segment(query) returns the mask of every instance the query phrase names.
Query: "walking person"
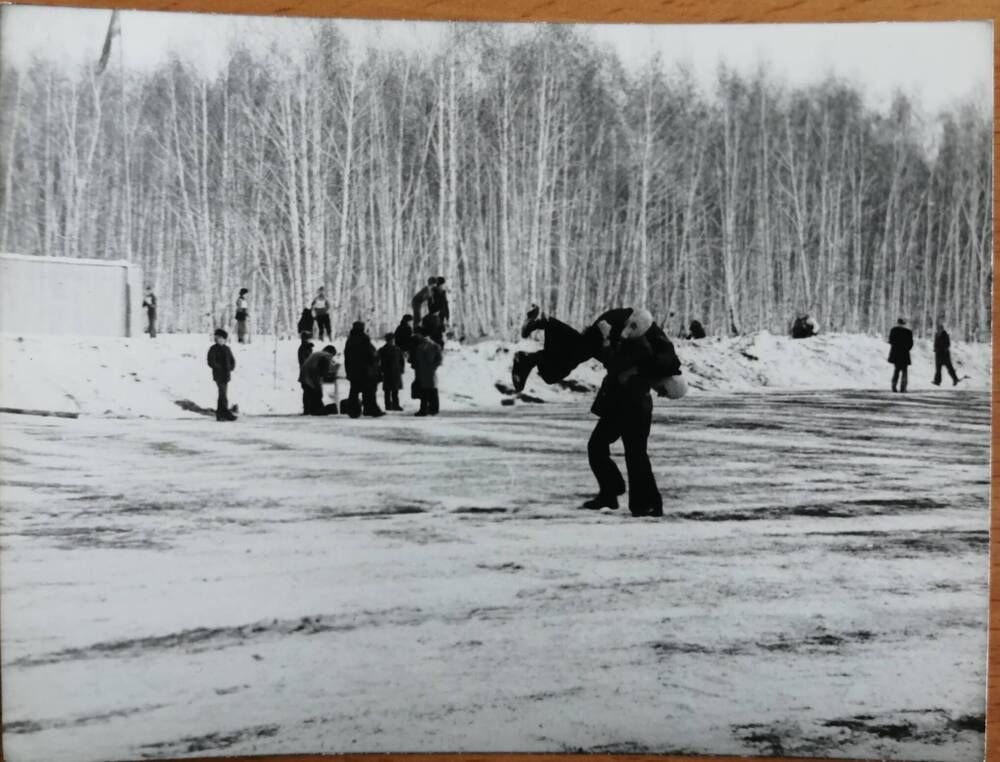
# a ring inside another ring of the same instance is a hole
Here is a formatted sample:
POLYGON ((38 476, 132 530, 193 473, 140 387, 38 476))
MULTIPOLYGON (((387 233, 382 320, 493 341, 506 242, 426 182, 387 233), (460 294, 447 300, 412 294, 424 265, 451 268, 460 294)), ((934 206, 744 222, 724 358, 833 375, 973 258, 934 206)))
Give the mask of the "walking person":
POLYGON ((323 384, 332 376, 336 378, 336 365, 333 359, 337 353, 336 348, 331 345, 327 345, 321 351, 311 353, 301 364, 299 376, 299 381, 302 388, 303 415, 323 416, 332 411, 324 404, 323 391, 323 384))
POLYGON ((378 417, 384 415, 384 411, 378 407, 375 395, 378 375, 377 352, 365 330, 365 322, 355 321, 345 343, 344 354, 345 370, 350 386, 348 401, 350 415, 355 418, 363 414, 369 417, 378 417))
POLYGON ((610 445, 620 438, 623 442, 628 480, 628 503, 632 516, 662 517, 662 498, 655 480, 647 450, 652 418, 651 388, 661 379, 679 374, 680 366, 675 354, 661 343, 653 344, 642 324, 651 323, 650 319, 627 324, 616 343, 610 339, 610 325, 601 326, 603 337, 600 355, 607 372, 590 411, 599 418, 588 442, 588 462, 598 483, 598 495, 582 503, 585 510, 618 509, 618 497, 626 493, 626 484, 619 469, 610 456, 610 445))
POLYGON ((232 421, 237 419, 229 406, 227 392, 228 385, 231 379, 231 374, 235 367, 235 360, 230 348, 227 344, 228 334, 225 330, 220 328, 215 331, 213 345, 209 348, 207 356, 207 364, 212 369, 213 379, 217 385, 218 393, 216 412, 216 421, 232 421))
POLYGON ((935 374, 932 383, 937 386, 941 385, 942 375, 942 368, 947 370, 953 382, 953 386, 958 384, 960 380, 957 375, 952 363, 950 352, 950 337, 945 329, 942 321, 938 321, 934 341, 935 363, 935 374))
POLYGON ((157 302, 155 294, 153 293, 152 286, 147 286, 145 296, 142 303, 142 307, 146 309, 148 325, 146 330, 151 338, 156 338, 157 302))
POLYGON ((439 413, 439 398, 437 386, 437 368, 442 364, 443 354, 441 347, 420 331, 414 331, 410 361, 415 374, 414 386, 419 395, 420 405, 417 416, 433 416, 439 413))
POLYGON ((327 340, 332 340, 332 335, 330 315, 330 303, 325 294, 325 289, 321 286, 318 290, 317 295, 311 303, 311 311, 315 321, 318 341, 323 341, 325 336, 327 340))
POLYGON ((899 392, 905 393, 907 389, 908 375, 908 368, 911 363, 910 351, 913 346, 913 338, 912 331, 906 327, 905 319, 899 318, 896 325, 890 330, 888 341, 891 347, 888 360, 894 367, 891 384, 892 391, 897 393, 897 383, 899 392))
POLYGON ((385 335, 385 343, 378 351, 378 360, 381 373, 385 410, 403 411, 399 401, 399 391, 402 387, 402 379, 404 368, 404 356, 402 350, 395 344, 395 334, 390 332, 385 335))
POLYGON ((246 298, 249 290, 241 287, 236 303, 235 319, 237 323, 237 339, 239 343, 246 343, 248 334, 247 323, 249 314, 248 309, 248 302, 246 298))

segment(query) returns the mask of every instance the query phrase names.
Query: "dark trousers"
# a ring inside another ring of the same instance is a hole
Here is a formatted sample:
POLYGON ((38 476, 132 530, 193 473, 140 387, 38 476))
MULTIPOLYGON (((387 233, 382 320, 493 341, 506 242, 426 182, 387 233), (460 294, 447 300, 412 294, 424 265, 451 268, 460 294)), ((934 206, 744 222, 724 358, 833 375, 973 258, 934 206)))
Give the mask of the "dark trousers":
POLYGON ((947 370, 954 384, 958 384, 958 378, 951 361, 950 355, 950 351, 935 354, 935 375, 933 381, 934 385, 940 385, 942 378, 942 368, 947 370))
POLYGON ((899 386, 899 391, 906 392, 908 376, 908 370, 906 365, 895 365, 891 384, 893 392, 897 390, 897 383, 899 386))
POLYGON ((229 420, 233 418, 229 408, 227 393, 228 381, 216 381, 218 389, 218 395, 216 413, 217 420, 229 420))
POLYGON ((602 496, 613 497, 625 493, 625 482, 619 469, 610 456, 610 445, 620 437, 623 441, 628 478, 628 499, 630 510, 634 513, 641 513, 651 509, 662 508, 662 498, 659 492, 647 452, 647 444, 651 426, 652 403, 648 398, 639 407, 600 418, 588 441, 588 455, 590 466, 597 480, 602 496))
POLYGON ((399 401, 399 394, 397 389, 390 389, 383 386, 385 408, 388 410, 402 410, 399 401))
POLYGON ((319 314, 315 316, 315 321, 317 333, 317 339, 322 340, 325 335, 328 339, 332 340, 331 322, 329 314, 319 314))
POLYGON ((326 411, 324 406, 322 390, 314 388, 305 384, 301 384, 302 390, 303 412, 308 415, 326 415, 326 411))
POLYGON ((247 335, 248 332, 247 327, 247 320, 238 320, 237 323, 237 335, 239 343, 246 343, 247 335))
POLYGON ((155 312, 148 312, 148 332, 151 338, 155 338, 157 334, 156 333, 156 316, 155 312))
POLYGON ((373 415, 379 410, 376 399, 376 382, 352 382, 350 383, 349 400, 355 410, 361 412, 365 415, 373 415), (359 408, 359 395, 361 404, 359 408))
POLYGON ((421 389, 420 406, 419 411, 428 415, 437 415, 439 411, 439 394, 437 388, 421 389))

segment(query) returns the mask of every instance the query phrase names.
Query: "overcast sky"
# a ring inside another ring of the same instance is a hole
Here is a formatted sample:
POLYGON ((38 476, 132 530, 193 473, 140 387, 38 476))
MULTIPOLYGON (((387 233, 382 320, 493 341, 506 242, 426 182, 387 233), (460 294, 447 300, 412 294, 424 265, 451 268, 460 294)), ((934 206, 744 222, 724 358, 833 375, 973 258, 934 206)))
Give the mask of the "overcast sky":
MULTIPOLYGON (((744 72, 765 63, 776 76, 793 85, 819 80, 831 73, 860 85, 872 106, 883 109, 897 88, 909 93, 931 114, 971 95, 989 112, 992 108, 992 25, 989 21, 938 23, 820 24, 804 25, 579 25, 596 39, 613 47, 628 67, 638 65, 658 50, 666 63, 688 65, 705 90, 710 88, 721 60, 744 72)), ((229 42, 238 36, 261 48, 273 42, 293 49, 304 25, 319 20, 139 12, 122 12, 121 21, 124 60, 128 68, 146 69, 158 65, 173 51, 207 71, 216 70, 225 57, 229 42)), ((0 16, 0 57, 17 65, 36 55, 74 66, 98 59, 111 11, 5 5, 0 16)), ((441 44, 446 23, 337 21, 352 43, 431 50, 441 44)))

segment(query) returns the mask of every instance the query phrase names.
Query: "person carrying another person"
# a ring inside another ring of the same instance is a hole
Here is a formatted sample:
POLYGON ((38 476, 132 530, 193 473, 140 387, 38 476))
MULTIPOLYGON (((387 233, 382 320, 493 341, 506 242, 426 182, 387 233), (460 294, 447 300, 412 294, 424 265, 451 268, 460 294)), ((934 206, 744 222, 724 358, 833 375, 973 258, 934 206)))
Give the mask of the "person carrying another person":
POLYGON ((404 356, 402 350, 395 344, 395 334, 391 332, 384 335, 385 343, 378 351, 378 358, 383 390, 385 410, 403 411, 399 401, 399 391, 402 387, 402 379, 404 368, 404 356))
POLYGON ((418 329, 413 336, 413 341, 410 357, 410 363, 414 370, 414 390, 417 394, 420 401, 420 406, 416 416, 433 416, 439 413, 439 398, 437 384, 437 368, 442 364, 443 354, 441 347, 425 335, 418 329))
POLYGON ((950 352, 950 339, 949 335, 945 329, 942 321, 938 321, 934 341, 935 365, 935 374, 932 383, 937 386, 941 385, 942 375, 942 368, 947 370, 953 382, 953 386, 958 384, 960 380, 957 375, 952 363, 950 352))
POLYGON ((241 288, 236 302, 235 317, 237 324, 237 339, 239 343, 246 343, 248 332, 247 322, 249 314, 248 311, 248 302, 246 298, 249 290, 245 288, 241 288))
POLYGON ((216 412, 216 421, 235 421, 236 417, 228 404, 227 388, 230 381, 232 372, 235 368, 235 360, 230 348, 227 344, 228 334, 224 329, 219 328, 214 331, 214 344, 208 349, 207 364, 212 370, 213 379, 217 386, 218 394, 216 412))
POLYGON ((369 417, 378 417, 384 415, 384 411, 378 407, 375 395, 378 379, 377 352, 366 332, 364 322, 356 320, 353 324, 346 341, 344 350, 345 370, 350 386, 348 401, 349 416, 356 418, 363 414, 369 417))
POLYGON ((894 367, 891 383, 892 392, 897 392, 897 383, 899 386, 898 391, 903 393, 907 391, 908 375, 908 368, 911 363, 910 351, 913 346, 913 335, 911 330, 907 328, 905 319, 899 318, 896 325, 890 330, 888 341, 891 347, 888 360, 894 367))
POLYGON ((311 304, 311 311, 315 321, 317 333, 317 340, 322 341, 325 335, 327 340, 332 340, 332 334, 330 314, 331 305, 325 294, 325 287, 320 287, 316 296, 311 304))
POLYGON ((302 390, 303 415, 323 416, 328 414, 336 409, 336 405, 327 406, 324 402, 323 385, 332 376, 335 380, 337 368, 334 359, 337 353, 336 348, 331 345, 327 345, 320 351, 311 353, 302 363, 300 368, 299 379, 302 390))

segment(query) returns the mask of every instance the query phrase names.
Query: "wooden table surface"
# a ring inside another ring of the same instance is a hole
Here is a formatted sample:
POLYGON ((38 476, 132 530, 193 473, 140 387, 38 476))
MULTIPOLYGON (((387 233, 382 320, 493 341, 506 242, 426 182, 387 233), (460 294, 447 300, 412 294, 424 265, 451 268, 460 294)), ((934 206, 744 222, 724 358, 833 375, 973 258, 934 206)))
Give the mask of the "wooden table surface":
MULTIPOLYGON (((32 0, 31 4, 43 5, 132 9, 156 11, 232 13, 270 15, 439 20, 542 21, 622 23, 776 23, 890 21, 937 21, 967 19, 1000 19, 1000 0, 634 0, 628 3, 617 0, 510 0, 495 3, 488 0, 32 0)), ((990 617, 986 760, 1000 762, 1000 606, 1000 584, 998 486, 997 421, 997 349, 994 343, 993 367, 992 498, 990 549, 990 617)), ((744 757, 696 757, 617 755, 558 755, 560 762, 574 756, 589 762, 614 762, 652 760, 659 762, 696 759, 706 762, 736 762, 744 757)), ((452 762, 537 762, 557 755, 519 754, 489 755, 462 754, 445 757, 452 762)), ((444 755, 370 755, 386 762, 428 762, 444 755)), ((313 762, 331 757, 282 755, 225 759, 313 762)), ((997 127, 994 123, 994 220, 1000 191, 997 168, 997 127)), ((998 94, 1000 46, 994 34, 994 113, 998 94)), ((365 755, 347 755, 336 758, 349 762, 369 758, 365 755)), ((994 234, 994 270, 997 261, 998 243, 994 234)), ((994 316, 1000 302, 994 289, 994 316)))

